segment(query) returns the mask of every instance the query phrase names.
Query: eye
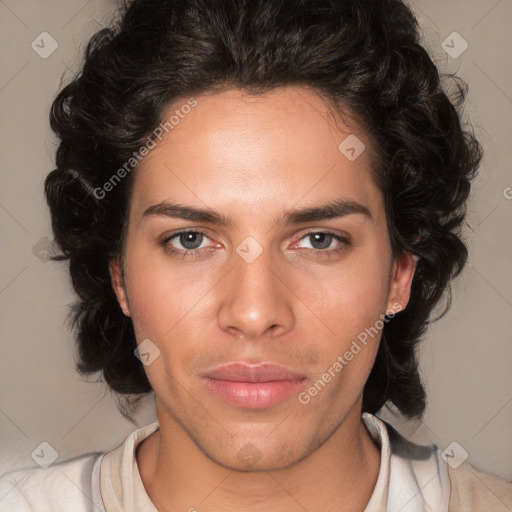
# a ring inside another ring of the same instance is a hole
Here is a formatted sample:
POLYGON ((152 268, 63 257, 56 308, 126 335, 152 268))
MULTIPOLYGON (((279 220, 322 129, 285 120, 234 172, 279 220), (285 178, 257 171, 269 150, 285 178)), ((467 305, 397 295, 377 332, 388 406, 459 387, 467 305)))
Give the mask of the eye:
POLYGON ((311 246, 311 251, 315 253, 320 257, 324 257, 339 253, 345 250, 347 245, 350 245, 348 238, 336 234, 331 232, 320 231, 316 232, 312 232, 308 233, 300 239, 300 241, 309 240, 311 246))
POLYGON ((172 240, 176 239, 186 250, 194 250, 200 248, 202 240, 206 237, 203 233, 192 231, 188 231, 186 232, 182 232, 175 235, 170 239, 172 240))
MULTIPOLYGON (((197 230, 180 231, 162 240, 161 244, 166 252, 169 254, 183 258, 194 258, 198 257, 206 251, 212 250, 213 246, 204 245, 205 241, 209 240, 205 233, 197 230)), ((305 240, 310 240, 311 244, 311 248, 306 247, 306 250, 313 253, 317 257, 322 258, 334 256, 339 253, 345 250, 350 243, 348 237, 344 237, 328 231, 320 231, 316 232, 309 232, 300 239, 299 243, 305 240)))
POLYGON ((184 257, 195 257, 207 247, 203 246, 202 245, 204 241, 209 239, 203 232, 194 230, 187 230, 178 232, 169 237, 165 238, 161 243, 167 253, 184 257), (176 247, 180 245, 182 247, 176 247))

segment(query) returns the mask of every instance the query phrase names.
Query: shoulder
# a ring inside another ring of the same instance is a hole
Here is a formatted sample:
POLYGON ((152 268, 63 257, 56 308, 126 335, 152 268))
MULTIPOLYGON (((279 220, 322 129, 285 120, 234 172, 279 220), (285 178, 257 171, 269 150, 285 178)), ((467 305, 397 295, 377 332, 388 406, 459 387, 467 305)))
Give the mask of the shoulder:
POLYGON ((478 470, 466 461, 456 468, 449 467, 448 470, 451 486, 449 512, 473 512, 483 510, 491 510, 494 512, 510 512, 512 509, 512 483, 494 475, 485 473, 478 470))
POLYGON ((78 512, 87 512, 97 510, 92 500, 91 480, 94 465, 101 459, 103 454, 97 453, 89 453, 52 466, 46 469, 38 468, 19 470, 3 475, 0 479, 0 512, 56 512, 72 510, 78 512))
MULTIPOLYGON (((437 505, 433 510, 448 510, 448 512, 481 512, 485 511, 500 512, 512 512, 512 483, 494 475, 481 472, 465 460, 460 466, 453 467, 445 461, 439 448, 434 444, 427 446, 419 446, 402 437, 391 425, 387 425, 393 455, 397 455, 402 464, 406 461, 414 474, 423 495, 428 495, 434 491, 437 496, 437 505)), ((406 472, 402 471, 399 476, 403 477, 406 472)))

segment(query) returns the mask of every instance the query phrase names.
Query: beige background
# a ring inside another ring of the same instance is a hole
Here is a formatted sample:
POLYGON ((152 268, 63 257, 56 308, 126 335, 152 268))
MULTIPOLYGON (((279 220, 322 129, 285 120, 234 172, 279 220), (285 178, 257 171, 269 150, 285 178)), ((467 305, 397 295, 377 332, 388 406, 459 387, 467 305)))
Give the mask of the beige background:
MULTIPOLYGON (((84 452, 110 450, 135 428, 116 411, 114 398, 101 383, 81 381, 74 371, 72 339, 65 325, 66 305, 74 301, 65 265, 41 260, 33 251, 52 238, 42 187, 44 177, 53 167, 55 141, 48 127, 49 107, 66 69, 72 66, 87 37, 106 24, 115 4, 106 0, 25 0, 0 2, 0 34, 2 49, 0 67, 1 149, 0 225, 2 234, 0 280, 1 343, 0 348, 0 472, 35 465, 30 453, 44 440, 58 450, 58 462, 84 452), (58 42, 58 48, 44 60, 30 46, 42 32, 47 32, 58 42)), ((416 440, 433 441, 443 450, 455 440, 469 453, 469 461, 481 470, 512 480, 512 344, 510 324, 512 317, 512 178, 511 167, 512 68, 510 64, 512 0, 415 0, 412 5, 424 27, 425 40, 442 71, 456 71, 471 84, 466 112, 485 146, 486 154, 472 199, 468 233, 471 250, 470 262, 455 287, 452 309, 444 319, 433 325, 421 351, 421 368, 431 398, 425 420, 412 434, 413 425, 399 426, 416 440), (470 44, 459 58, 449 57, 440 45, 455 30, 470 44)), ((138 427, 155 420, 151 397, 136 420, 138 427)))

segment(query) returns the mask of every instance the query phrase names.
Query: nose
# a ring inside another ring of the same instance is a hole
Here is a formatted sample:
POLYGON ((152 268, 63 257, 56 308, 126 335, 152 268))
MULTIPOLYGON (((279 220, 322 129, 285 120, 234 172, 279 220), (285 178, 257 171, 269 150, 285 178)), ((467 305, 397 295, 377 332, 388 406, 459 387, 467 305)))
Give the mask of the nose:
POLYGON ((267 251, 263 251, 258 258, 250 263, 235 253, 233 260, 234 268, 227 274, 221 293, 222 294, 218 311, 218 319, 219 327, 237 338, 243 335, 247 339, 258 340, 264 337, 276 337, 292 329, 294 322, 294 317, 291 300, 293 296, 285 277, 271 260, 271 254, 267 251))

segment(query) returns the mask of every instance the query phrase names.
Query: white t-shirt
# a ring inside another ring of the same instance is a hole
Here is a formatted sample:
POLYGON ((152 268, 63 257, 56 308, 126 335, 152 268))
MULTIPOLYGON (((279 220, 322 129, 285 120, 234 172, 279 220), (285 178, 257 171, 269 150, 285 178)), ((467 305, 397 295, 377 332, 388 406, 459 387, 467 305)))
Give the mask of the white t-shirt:
MULTIPOLYGON (((500 478, 480 472, 466 462, 456 469, 452 469, 443 459, 436 445, 418 446, 405 439, 388 423, 369 413, 363 413, 362 419, 372 438, 381 449, 381 462, 377 481, 373 492, 364 512, 490 512, 512 512, 512 484, 500 478)), ((19 470, 0 477, 0 512, 158 512, 145 490, 139 473, 135 455, 136 448, 141 442, 159 428, 158 421, 132 432, 116 449, 105 454, 92 453, 42 469, 19 470)))

